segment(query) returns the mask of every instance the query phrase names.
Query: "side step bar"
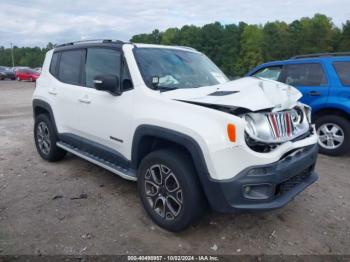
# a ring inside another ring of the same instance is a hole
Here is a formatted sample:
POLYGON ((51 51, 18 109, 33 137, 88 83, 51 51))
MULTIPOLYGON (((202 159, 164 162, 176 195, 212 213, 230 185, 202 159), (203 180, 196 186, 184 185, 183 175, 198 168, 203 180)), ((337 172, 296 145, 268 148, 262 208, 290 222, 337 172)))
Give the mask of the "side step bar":
POLYGON ((66 143, 62 142, 57 142, 56 145, 61 148, 73 154, 90 162, 108 170, 111 172, 120 176, 123 178, 134 181, 138 180, 137 179, 137 178, 135 170, 128 170, 114 164, 89 153, 78 149, 66 143))

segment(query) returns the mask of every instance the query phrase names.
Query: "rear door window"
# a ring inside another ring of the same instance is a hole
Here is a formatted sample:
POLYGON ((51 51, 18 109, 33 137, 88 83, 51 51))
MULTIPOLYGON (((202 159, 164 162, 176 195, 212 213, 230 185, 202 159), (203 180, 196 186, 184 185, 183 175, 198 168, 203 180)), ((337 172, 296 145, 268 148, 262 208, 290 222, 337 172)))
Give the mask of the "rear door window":
POLYGON ((350 61, 340 61, 338 62, 334 62, 333 65, 340 80, 343 85, 350 86, 350 61))
POLYGON ((103 48, 89 48, 87 52, 85 68, 85 81, 87 87, 94 87, 93 81, 96 76, 101 75, 112 75, 117 76, 120 80, 121 66, 121 54, 118 50, 103 48))
POLYGON ((259 70, 255 73, 254 72, 254 76, 261 78, 263 78, 273 80, 278 80, 282 70, 282 66, 269 66, 271 67, 266 67, 259 70))
POLYGON ((295 86, 327 86, 327 80, 326 75, 320 63, 306 63, 304 64, 289 64, 285 66, 283 72, 283 76, 281 77, 281 81, 287 84, 295 86))
POLYGON ((59 65, 58 76, 61 82, 72 84, 75 85, 80 85, 81 83, 81 70, 82 64, 83 50, 71 50, 69 51, 63 51, 61 54, 60 63, 59 65))

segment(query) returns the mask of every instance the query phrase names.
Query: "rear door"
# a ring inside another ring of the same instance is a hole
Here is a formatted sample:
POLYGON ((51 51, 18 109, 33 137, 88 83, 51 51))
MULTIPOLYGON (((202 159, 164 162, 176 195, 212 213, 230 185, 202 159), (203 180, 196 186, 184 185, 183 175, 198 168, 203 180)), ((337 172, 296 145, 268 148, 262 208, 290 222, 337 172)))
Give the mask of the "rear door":
POLYGON ((70 134, 81 135, 79 108, 79 100, 81 97, 85 88, 82 84, 82 66, 85 53, 85 49, 72 49, 74 50, 60 51, 58 59, 59 60, 56 72, 56 76, 58 80, 55 85, 50 87, 48 91, 56 100, 56 108, 54 109, 56 121, 59 126, 60 132, 70 134))
POLYGON ((336 105, 336 107, 340 108, 350 113, 350 58, 345 59, 343 58, 334 58, 330 65, 330 71, 334 73, 334 78, 336 82, 332 88, 330 94, 329 102, 332 105, 336 105))
POLYGON ((279 81, 295 87, 304 95, 300 101, 311 106, 314 110, 318 107, 324 106, 327 101, 330 87, 329 78, 323 64, 319 61, 311 61, 313 62, 293 63, 289 63, 284 66, 280 76, 279 81))

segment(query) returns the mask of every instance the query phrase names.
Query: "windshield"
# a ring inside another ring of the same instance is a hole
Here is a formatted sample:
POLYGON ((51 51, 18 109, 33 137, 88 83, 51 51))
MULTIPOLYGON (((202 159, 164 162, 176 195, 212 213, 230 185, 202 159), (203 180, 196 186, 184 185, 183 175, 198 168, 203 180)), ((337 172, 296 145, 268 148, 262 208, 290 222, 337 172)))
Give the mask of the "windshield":
POLYGON ((155 76, 159 79, 158 86, 159 89, 168 90, 183 88, 198 88, 198 87, 214 85, 227 82, 228 78, 222 73, 218 67, 203 54, 195 52, 181 50, 160 48, 135 48, 134 50, 136 59, 144 81, 148 87, 153 88, 152 80, 155 76))

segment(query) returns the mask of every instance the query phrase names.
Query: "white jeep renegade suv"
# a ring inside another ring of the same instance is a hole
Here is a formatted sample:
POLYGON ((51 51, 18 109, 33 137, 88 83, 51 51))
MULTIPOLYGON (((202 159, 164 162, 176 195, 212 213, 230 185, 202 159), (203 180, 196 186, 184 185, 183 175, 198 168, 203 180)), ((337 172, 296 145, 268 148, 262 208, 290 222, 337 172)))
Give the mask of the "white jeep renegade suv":
POLYGON ((191 48, 127 43, 119 41, 104 40, 71 43, 58 46, 46 54, 44 65, 33 96, 33 108, 35 121, 34 132, 35 143, 41 158, 50 161, 59 161, 69 152, 100 166, 124 178, 137 181, 140 196, 146 212, 159 226, 171 231, 182 230, 200 217, 207 205, 219 212, 257 211, 275 209, 283 206, 319 178, 314 170, 317 154, 317 138, 314 128, 310 123, 310 108, 296 101, 301 97, 300 92, 290 86, 278 82, 251 77, 230 81, 205 55, 191 48))

